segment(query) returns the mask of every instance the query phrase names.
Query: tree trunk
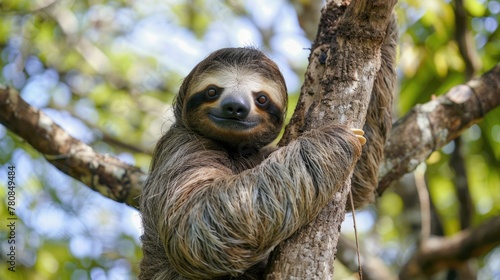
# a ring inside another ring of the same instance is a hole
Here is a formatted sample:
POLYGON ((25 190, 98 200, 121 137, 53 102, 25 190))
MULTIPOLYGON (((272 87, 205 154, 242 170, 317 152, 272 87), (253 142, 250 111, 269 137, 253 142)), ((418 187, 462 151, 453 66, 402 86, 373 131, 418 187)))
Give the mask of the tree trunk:
MULTIPOLYGON (((352 3, 329 1, 323 10, 318 34, 309 58, 309 66, 296 110, 279 145, 285 145, 305 131, 328 124, 339 124, 354 128, 362 128, 363 126, 375 78, 380 66, 380 50, 396 1, 358 1, 352 3)), ((334 272, 334 261, 341 224, 344 219, 346 199, 350 189, 350 180, 347 180, 341 190, 330 205, 326 207, 314 221, 277 247, 269 260, 267 279, 331 279, 334 272)))

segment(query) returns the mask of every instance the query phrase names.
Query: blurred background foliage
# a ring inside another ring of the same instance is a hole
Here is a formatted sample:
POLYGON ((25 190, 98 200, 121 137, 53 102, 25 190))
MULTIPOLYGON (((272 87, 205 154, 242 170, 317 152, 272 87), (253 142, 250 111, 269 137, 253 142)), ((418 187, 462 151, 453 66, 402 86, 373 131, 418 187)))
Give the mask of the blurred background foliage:
MULTIPOLYGON (((257 46, 277 62, 284 73, 290 92, 289 118, 293 111, 305 70, 311 41, 314 37, 322 1, 290 0, 265 1, 211 0, 0 0, 0 52, 1 68, 0 83, 18 89, 25 100, 45 112, 71 134, 92 146, 98 151, 116 156, 147 171, 154 142, 167 130, 173 117, 169 106, 183 78, 196 63, 212 51, 227 46, 257 46)), ((140 258, 140 218, 136 210, 107 199, 61 173, 45 161, 42 156, 17 136, 0 126, 0 213, 2 218, 0 230, 1 254, 0 279, 135 279, 140 258), (16 166, 16 214, 18 218, 16 232, 17 273, 9 273, 5 260, 7 251, 7 166, 16 166)), ((399 118, 417 104, 425 102, 468 80, 471 74, 455 38, 455 3, 448 0, 401 0, 397 6, 400 30, 400 41, 398 71, 399 84, 394 111, 399 118)), ((460 143, 451 143, 431 156, 426 164, 426 179, 442 235, 452 235, 462 228, 459 214, 462 204, 458 198, 454 177, 465 176, 472 199, 472 226, 500 213, 500 110, 497 109, 462 135, 460 143), (464 174, 458 174, 449 161, 455 152, 464 164, 464 174)), ((395 272, 410 257, 418 242, 420 226, 420 214, 413 175, 407 175, 381 197, 377 205, 358 213, 363 248, 380 258, 395 272)), ((465 0, 466 19, 464 23, 472 39, 476 61, 474 73, 481 74, 500 61, 499 1, 465 0)), ((470 263, 481 279, 500 279, 500 248, 496 248, 487 255, 470 263)), ((335 278, 343 279, 352 274, 338 264, 335 278)), ((352 236, 349 216, 342 230, 352 236)))

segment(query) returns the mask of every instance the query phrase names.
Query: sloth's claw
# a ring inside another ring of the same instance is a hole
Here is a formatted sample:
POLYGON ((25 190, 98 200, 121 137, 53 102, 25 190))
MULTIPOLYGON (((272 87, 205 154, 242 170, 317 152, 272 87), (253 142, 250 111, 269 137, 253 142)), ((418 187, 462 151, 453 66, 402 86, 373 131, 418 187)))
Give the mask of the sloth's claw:
POLYGON ((363 135, 365 134, 363 130, 354 128, 351 128, 352 132, 355 134, 359 141, 360 141, 361 145, 364 145, 365 144, 367 140, 366 139, 363 135))

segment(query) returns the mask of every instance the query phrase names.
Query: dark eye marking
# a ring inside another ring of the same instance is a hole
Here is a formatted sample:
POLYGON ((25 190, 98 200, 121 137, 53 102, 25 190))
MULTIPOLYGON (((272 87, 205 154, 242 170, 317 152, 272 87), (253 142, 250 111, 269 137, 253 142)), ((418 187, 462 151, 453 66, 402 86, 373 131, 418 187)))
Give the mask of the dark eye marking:
POLYGON ((222 93, 224 89, 219 87, 215 85, 210 85, 200 91, 195 93, 187 100, 186 105, 186 110, 189 111, 194 110, 201 106, 202 104, 216 101, 222 93))
POLYGON ((280 108, 269 96, 266 92, 261 91, 257 92, 253 92, 253 94, 256 106, 261 110, 267 113, 271 119, 273 123, 282 125, 283 121, 283 111, 284 113, 283 108, 280 108))

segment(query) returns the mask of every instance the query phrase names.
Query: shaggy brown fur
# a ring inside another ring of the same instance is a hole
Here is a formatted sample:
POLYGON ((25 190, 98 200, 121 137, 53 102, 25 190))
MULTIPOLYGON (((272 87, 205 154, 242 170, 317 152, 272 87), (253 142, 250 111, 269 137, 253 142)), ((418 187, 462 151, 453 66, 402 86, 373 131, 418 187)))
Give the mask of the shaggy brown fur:
MULTIPOLYGON (((360 208, 375 201, 376 191, 378 184, 378 169, 383 156, 385 143, 391 130, 392 124, 392 108, 393 94, 396 82, 396 60, 398 29, 397 21, 393 13, 381 50, 381 67, 374 82, 374 85, 364 127, 363 128, 367 142, 363 147, 361 158, 356 166, 352 179, 352 190, 355 209, 360 208)), ((352 205, 348 202, 347 207, 349 211, 352 205)))
POLYGON ((143 191, 140 205, 143 219, 144 233, 142 237, 144 257, 141 263, 140 279, 196 279, 240 277, 244 279, 260 279, 264 262, 272 249, 278 244, 315 218, 324 206, 331 201, 341 185, 347 178, 361 152, 360 139, 352 131, 344 127, 332 126, 307 132, 288 145, 271 153, 262 147, 270 143, 277 135, 282 126, 286 105, 286 89, 284 81, 276 65, 256 49, 239 48, 219 50, 208 57, 192 70, 184 81, 175 104, 176 123, 157 143, 149 176, 143 191), (241 97, 252 96, 251 110, 245 123, 210 121, 210 112, 217 110, 225 96, 235 92, 241 97), (239 125, 248 125, 250 133, 245 129, 239 129, 239 125), (260 98, 261 94, 266 96, 266 102, 260 98), (226 75, 222 80, 212 79, 226 75), (229 131, 235 127, 233 136, 229 131), (249 72, 254 74, 244 79, 249 72), (218 86, 227 83, 225 87, 218 86))

